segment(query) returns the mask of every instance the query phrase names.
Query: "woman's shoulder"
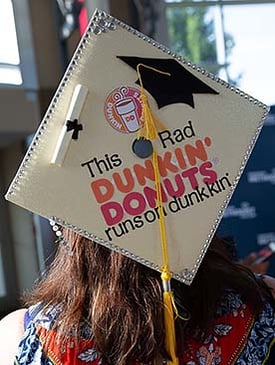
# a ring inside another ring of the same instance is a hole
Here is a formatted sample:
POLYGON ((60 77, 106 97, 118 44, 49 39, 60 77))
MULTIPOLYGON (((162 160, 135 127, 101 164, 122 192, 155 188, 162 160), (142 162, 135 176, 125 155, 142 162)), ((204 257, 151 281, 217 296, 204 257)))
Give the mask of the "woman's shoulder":
MULTIPOLYGON (((237 312, 240 311, 242 312, 244 308, 251 309, 249 303, 244 300, 243 295, 239 292, 235 290, 231 289, 225 289, 223 294, 218 302, 216 315, 219 317, 230 314, 236 315, 237 312)), ((263 285, 266 289, 263 295, 263 304, 262 311, 265 312, 266 310, 275 312, 275 278, 270 276, 265 275, 256 276, 259 286, 260 284, 263 289, 263 285)))
POLYGON ((14 363, 14 359, 18 348, 19 343, 24 333, 24 319, 27 309, 19 309, 9 314, 0 321, 0 357, 3 364, 9 365, 14 363))
POLYGON ((38 327, 46 330, 50 329, 56 316, 58 309, 48 306, 46 306, 41 303, 38 303, 31 306, 27 309, 21 309, 11 313, 5 317, 0 322, 0 353, 1 365, 4 358, 3 364, 8 365, 13 365, 15 360, 21 359, 18 363, 26 364, 26 356, 30 353, 34 355, 33 347, 37 345, 37 339, 36 332, 38 327))

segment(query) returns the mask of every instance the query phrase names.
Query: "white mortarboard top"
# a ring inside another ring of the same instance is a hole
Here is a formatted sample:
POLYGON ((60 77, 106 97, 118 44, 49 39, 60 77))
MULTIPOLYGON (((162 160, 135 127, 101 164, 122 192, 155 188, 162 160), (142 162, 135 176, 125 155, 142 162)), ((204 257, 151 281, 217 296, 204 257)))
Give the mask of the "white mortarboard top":
POLYGON ((152 145, 157 156, 170 268, 175 278, 187 284, 191 283, 227 206, 255 143, 268 110, 265 105, 204 70, 172 52, 163 46, 103 12, 97 11, 93 16, 87 30, 80 43, 14 180, 6 196, 8 200, 42 216, 49 218, 109 248, 124 254, 141 263, 161 271, 163 264, 159 227, 161 211, 157 198, 154 168, 151 155, 152 145), (156 124, 158 135, 152 142, 140 137, 145 135, 141 83, 152 113, 160 120, 156 124))

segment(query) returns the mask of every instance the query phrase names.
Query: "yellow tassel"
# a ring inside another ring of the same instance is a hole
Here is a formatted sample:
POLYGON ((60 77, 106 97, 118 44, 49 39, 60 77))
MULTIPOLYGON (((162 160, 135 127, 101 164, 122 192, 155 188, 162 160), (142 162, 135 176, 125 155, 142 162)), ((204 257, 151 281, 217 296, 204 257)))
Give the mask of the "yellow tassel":
POLYGON ((157 203, 160 208, 159 211, 160 215, 159 224, 160 233, 162 250, 163 260, 164 266, 161 275, 163 286, 164 319, 165 337, 165 349, 171 360, 168 361, 168 365, 178 365, 179 363, 178 359, 176 355, 176 345, 175 322, 174 313, 178 314, 177 313, 177 309, 175 312, 175 306, 173 294, 170 287, 170 283, 172 276, 169 266, 168 248, 166 231, 161 190, 160 176, 157 155, 157 154, 154 150, 153 155, 153 164, 155 176, 155 183, 157 195, 157 203))
POLYGON ((164 311, 164 315, 165 337, 165 346, 167 353, 170 357, 172 359, 167 362, 168 365, 178 365, 179 361, 176 354, 176 344, 175 325, 174 318, 173 297, 173 293, 170 291, 164 291, 163 293, 164 311))
POLYGON ((166 129, 164 125, 161 122, 152 112, 150 108, 147 95, 145 93, 144 89, 141 88, 141 96, 140 96, 142 103, 142 114, 141 118, 144 122, 143 126, 140 129, 138 133, 138 139, 140 138, 144 138, 148 140, 153 140, 157 138, 158 136, 158 130, 162 130, 161 131, 166 129))
MULTIPOLYGON (((156 151, 153 148, 153 165, 155 177, 155 183, 157 195, 157 205, 159 209, 160 216, 159 223, 163 261, 163 268, 161 276, 163 284, 164 323, 165 335, 165 348, 167 353, 170 358, 167 365, 179 365, 179 361, 176 355, 176 340, 174 314, 178 314, 175 308, 174 298, 170 286, 170 282, 172 275, 169 269, 169 264, 166 231, 163 207, 160 178, 158 159, 156 151)), ((142 113, 142 118, 144 123, 143 127, 139 130, 138 138, 144 138, 151 141, 158 137, 158 129, 165 129, 161 123, 153 114, 150 108, 147 96, 144 89, 140 72, 140 67, 144 67, 152 70, 158 73, 171 75, 169 73, 161 71, 141 63, 137 67, 137 71, 141 87, 142 113)))
POLYGON ((144 90, 141 90, 142 111, 142 119, 144 123, 143 127, 140 129, 138 138, 144 137, 148 140, 152 140, 156 139, 158 135, 155 123, 155 118, 152 113, 149 105, 147 96, 145 95, 144 90))
POLYGON ((166 351, 170 358, 167 365, 178 365, 179 361, 176 354, 176 344, 175 321, 175 317, 177 317, 177 309, 175 312, 175 308, 174 297, 170 286, 170 282, 172 275, 169 269, 168 265, 165 265, 162 271, 161 276, 162 281, 163 285, 163 292, 164 314, 165 341, 165 347, 166 351))
POLYGON ((170 73, 164 72, 144 64, 140 63, 137 67, 137 71, 139 80, 141 87, 141 91, 142 111, 142 115, 141 119, 143 120, 143 127, 139 130, 138 135, 138 139, 143 138, 152 141, 158 137, 158 130, 164 130, 165 128, 163 124, 160 121, 152 112, 149 105, 148 98, 146 94, 144 89, 140 72, 140 67, 146 68, 158 73, 166 75, 170 75, 170 73))

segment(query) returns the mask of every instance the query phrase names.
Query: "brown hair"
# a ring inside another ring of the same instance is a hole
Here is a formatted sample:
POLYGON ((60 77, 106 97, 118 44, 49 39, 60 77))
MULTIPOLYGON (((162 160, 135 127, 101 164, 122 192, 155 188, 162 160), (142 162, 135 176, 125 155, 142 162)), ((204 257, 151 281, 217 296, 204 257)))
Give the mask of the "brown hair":
MULTIPOLYGON (((162 292, 160 274, 118 253, 109 250, 80 236, 72 231, 65 230, 65 239, 69 242, 72 255, 68 255, 66 248, 61 245, 58 250, 57 256, 46 275, 36 286, 28 298, 28 304, 40 302, 60 308, 57 320, 58 324, 58 332, 61 339, 65 339, 72 333, 79 339, 80 325, 84 316, 90 324, 95 347, 106 363, 118 365, 132 364, 136 361, 147 363, 154 360, 159 355, 165 356, 164 345, 162 292)), ((218 238, 214 238, 197 274, 190 287, 172 279, 172 285, 179 314, 186 315, 186 310, 191 318, 188 322, 176 319, 176 326, 179 355, 184 349, 184 335, 202 336, 209 327, 216 313, 217 305, 227 288, 236 290, 251 307, 255 311, 259 311, 263 303, 264 289, 256 283, 254 275, 247 269, 234 263, 230 258, 225 243, 218 238)))

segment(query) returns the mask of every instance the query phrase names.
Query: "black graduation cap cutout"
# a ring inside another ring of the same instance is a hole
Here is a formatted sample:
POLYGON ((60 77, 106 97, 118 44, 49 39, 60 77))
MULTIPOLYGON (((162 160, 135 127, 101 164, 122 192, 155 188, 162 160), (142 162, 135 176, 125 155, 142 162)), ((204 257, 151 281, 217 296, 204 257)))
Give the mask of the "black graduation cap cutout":
MULTIPOLYGON (((157 73, 148 68, 140 68, 141 77, 144 87, 154 98, 159 108, 176 103, 183 103, 188 105, 194 109, 194 103, 193 94, 219 94, 214 89, 196 77, 185 68, 176 60, 172 58, 162 59, 164 58, 150 58, 126 56, 116 56, 136 71, 139 63, 164 72, 169 73, 169 75, 165 74, 157 73)), ((140 85, 140 81, 138 80, 135 82, 140 85)))
POLYGON ((168 49, 104 12, 97 11, 92 18, 89 26, 81 41, 33 140, 29 150, 7 194, 7 199, 31 211, 56 221, 103 245, 154 269, 162 270, 163 262, 159 231, 159 208, 157 204, 152 157, 139 158, 132 152, 132 143, 141 127, 142 104, 140 99, 141 89, 137 82, 136 64, 141 62, 167 72, 173 76, 165 77, 141 68, 141 76, 152 111, 165 127, 152 142, 160 168, 160 180, 163 197, 170 267, 174 277, 187 284, 191 284, 239 179, 258 136, 265 116, 268 111, 267 106, 172 52, 168 49), (71 139, 75 129, 65 124, 69 121, 78 121, 74 125, 79 131, 77 140, 71 139), (159 94, 160 85, 165 85, 159 94))

